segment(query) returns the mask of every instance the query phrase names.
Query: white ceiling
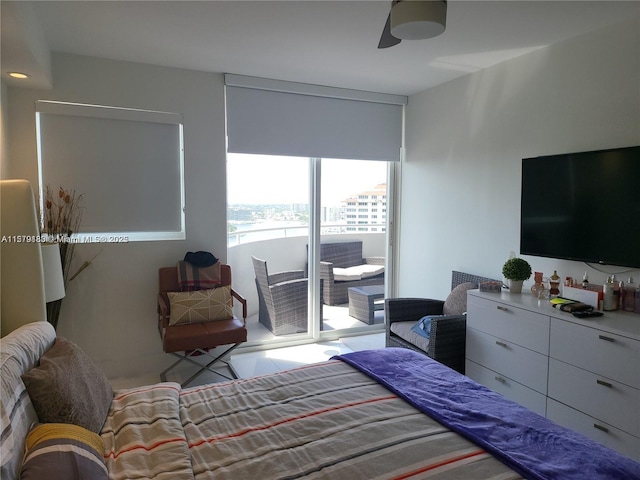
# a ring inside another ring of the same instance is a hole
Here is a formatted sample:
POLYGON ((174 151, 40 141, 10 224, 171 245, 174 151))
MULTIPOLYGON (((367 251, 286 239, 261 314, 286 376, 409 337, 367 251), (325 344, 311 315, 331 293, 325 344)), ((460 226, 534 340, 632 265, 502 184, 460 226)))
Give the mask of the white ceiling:
POLYGON ((38 38, 52 51, 63 52, 212 72, 233 73, 387 93, 408 95, 542 47, 635 17, 640 20, 640 1, 449 1, 447 28, 443 35, 429 40, 407 41, 385 50, 376 49, 390 7, 391 1, 229 1, 69 1, 17 2, 32 5, 32 27, 28 29, 12 19, 11 2, 2 1, 2 70, 19 69, 21 59, 26 68, 35 68, 24 50, 38 38), (15 40, 15 35, 23 37, 21 43, 15 40))

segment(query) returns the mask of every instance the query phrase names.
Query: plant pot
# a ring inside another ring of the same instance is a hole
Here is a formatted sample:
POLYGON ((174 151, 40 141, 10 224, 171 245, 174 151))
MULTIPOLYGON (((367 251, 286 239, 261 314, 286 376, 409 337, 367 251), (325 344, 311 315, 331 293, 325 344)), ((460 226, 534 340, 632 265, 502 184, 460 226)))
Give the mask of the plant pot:
POLYGON ((521 293, 522 291, 523 281, 521 280, 509 280, 509 288, 511 293, 521 293))

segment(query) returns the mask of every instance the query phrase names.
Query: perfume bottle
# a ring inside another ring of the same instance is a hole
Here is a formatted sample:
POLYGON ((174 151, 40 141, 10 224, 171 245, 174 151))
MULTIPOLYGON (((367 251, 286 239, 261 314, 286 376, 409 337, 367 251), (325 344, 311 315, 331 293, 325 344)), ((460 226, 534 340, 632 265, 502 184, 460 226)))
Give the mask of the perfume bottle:
POLYGON ((589 283, 587 271, 586 270, 583 276, 582 284, 582 288, 584 289, 588 289, 589 287, 589 283))
POLYGON ((636 301, 637 301, 635 297, 636 293, 636 286, 632 276, 630 276, 626 285, 625 285, 624 308, 625 311, 632 312, 635 310, 635 306, 636 301))
POLYGON ((613 285, 613 310, 618 310, 620 305, 620 282, 616 280, 615 275, 614 273, 611 277, 613 285))
POLYGON ((539 296, 540 292, 546 289, 545 285, 543 283, 543 273, 541 272, 534 272, 534 284, 531 288, 532 295, 537 298, 539 298, 539 296))
POLYGON ((610 311, 615 310, 614 305, 614 286, 612 278, 609 276, 603 286, 603 311, 610 311))
POLYGON ((561 280, 559 275, 558 275, 556 270, 555 269, 553 274, 549 279, 549 284, 550 286, 549 293, 551 296, 555 296, 559 295, 560 291, 559 289, 560 281, 561 280))

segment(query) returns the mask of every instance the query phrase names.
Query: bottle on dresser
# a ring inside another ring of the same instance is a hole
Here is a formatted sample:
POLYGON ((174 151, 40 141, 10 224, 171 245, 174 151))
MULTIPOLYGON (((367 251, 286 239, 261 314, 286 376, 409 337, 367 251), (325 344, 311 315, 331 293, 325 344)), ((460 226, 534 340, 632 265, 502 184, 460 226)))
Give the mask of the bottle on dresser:
POLYGON ((618 310, 620 305, 620 283, 616 278, 615 274, 613 274, 611 278, 612 278, 613 286, 613 310, 618 310))
POLYGON ((623 307, 625 311, 633 312, 636 306, 635 304, 637 300, 635 299, 636 293, 636 286, 632 276, 630 276, 626 285, 625 284, 624 303, 624 307, 623 307))
POLYGON ((614 285, 612 277, 608 277, 606 281, 603 286, 603 310, 608 311, 615 310, 614 305, 614 285))

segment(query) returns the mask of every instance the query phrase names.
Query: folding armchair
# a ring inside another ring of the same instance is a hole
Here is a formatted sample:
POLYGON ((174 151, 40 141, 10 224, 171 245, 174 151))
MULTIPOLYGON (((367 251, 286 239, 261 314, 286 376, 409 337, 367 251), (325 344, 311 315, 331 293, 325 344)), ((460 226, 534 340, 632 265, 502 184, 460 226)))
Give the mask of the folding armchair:
POLYGON ((281 335, 306 332, 308 328, 308 281, 303 270, 296 270, 280 272, 275 274, 269 275, 266 261, 252 256, 256 279, 256 284, 259 301, 259 322, 269 329, 275 335, 281 335))
POLYGON ((237 378, 236 373, 224 358, 239 345, 247 340, 246 320, 247 314, 246 300, 231 288, 231 268, 227 265, 220 265, 220 288, 187 292, 180 292, 177 267, 163 267, 159 269, 158 324, 164 352, 170 353, 180 359, 161 373, 161 380, 166 382, 166 374, 183 361, 187 361, 197 366, 199 370, 181 385, 185 386, 203 372, 210 371, 228 379, 237 378), (232 312, 233 297, 242 304, 242 319, 238 319, 232 312), (219 363, 227 364, 232 377, 213 369, 219 363), (191 357, 205 355, 212 359, 204 365, 191 357), (209 350, 221 346, 226 347, 222 353, 209 355, 209 350))

